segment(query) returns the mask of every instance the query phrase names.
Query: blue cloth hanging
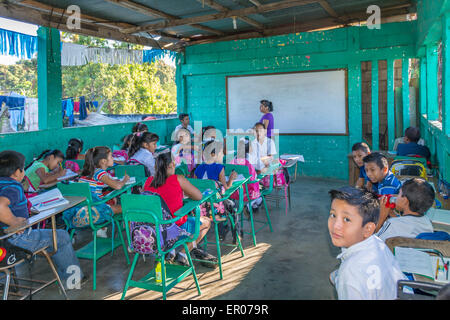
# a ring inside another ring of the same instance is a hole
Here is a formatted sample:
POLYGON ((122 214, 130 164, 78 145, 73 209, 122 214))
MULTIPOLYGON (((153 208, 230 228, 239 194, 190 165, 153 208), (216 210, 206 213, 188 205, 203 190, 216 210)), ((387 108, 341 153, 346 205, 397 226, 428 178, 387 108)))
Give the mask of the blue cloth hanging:
POLYGON ((37 37, 3 29, 0 29, 0 54, 14 56, 22 59, 26 58, 28 59, 32 58, 37 51, 37 37))
POLYGON ((167 54, 170 58, 174 58, 176 56, 176 52, 168 50, 158 49, 152 49, 150 50, 143 50, 143 62, 146 63, 150 63, 155 62, 153 61, 163 58, 167 54))
POLYGON ((79 119, 82 120, 86 119, 87 117, 87 112, 86 107, 87 109, 85 98, 86 97, 82 96, 80 98, 80 112, 79 119))

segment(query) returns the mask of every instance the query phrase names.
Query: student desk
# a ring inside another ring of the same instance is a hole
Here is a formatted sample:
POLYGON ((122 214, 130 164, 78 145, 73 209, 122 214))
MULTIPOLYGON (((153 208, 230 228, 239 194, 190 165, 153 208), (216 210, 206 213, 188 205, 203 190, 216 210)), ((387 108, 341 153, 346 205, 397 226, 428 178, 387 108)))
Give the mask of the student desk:
MULTIPOLYGON (((85 197, 67 196, 65 197, 69 202, 69 203, 41 212, 28 218, 24 224, 13 229, 9 228, 4 231, 8 233, 0 238, 1 239, 5 239, 19 232, 29 228, 45 220, 50 218, 51 220, 53 239, 54 252, 48 254, 45 247, 33 253, 34 254, 43 254, 46 258, 55 276, 55 278, 50 281, 46 282, 38 280, 21 279, 28 282, 36 282, 42 284, 40 286, 21 298, 23 300, 32 295, 42 290, 57 281, 59 282, 60 288, 67 300, 67 295, 54 266, 50 258, 57 250, 56 220, 55 216, 60 213, 81 203, 87 199, 85 197)), ((32 289, 32 287, 20 286, 27 289, 32 289)), ((21 280, 18 277, 17 280, 21 280)))

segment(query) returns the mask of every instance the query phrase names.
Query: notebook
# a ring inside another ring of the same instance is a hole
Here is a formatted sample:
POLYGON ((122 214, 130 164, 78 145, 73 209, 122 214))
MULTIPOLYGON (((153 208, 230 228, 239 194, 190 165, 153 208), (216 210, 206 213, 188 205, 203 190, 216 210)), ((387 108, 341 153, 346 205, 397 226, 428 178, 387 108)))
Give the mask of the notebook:
MULTIPOLYGON (((233 181, 237 182, 245 180, 245 178, 242 174, 238 174, 235 180, 233 181)), ((226 176, 226 181, 228 182, 229 180, 229 176, 226 176)))
POLYGON ((78 174, 74 172, 70 169, 66 169, 66 173, 65 175, 58 178, 56 179, 59 181, 65 180, 78 176, 78 174))
POLYGON ((57 207, 63 205, 67 204, 70 202, 64 198, 59 189, 55 188, 51 190, 40 194, 36 196, 28 199, 32 205, 31 210, 33 212, 40 212, 57 207))
POLYGON ((441 224, 450 225, 450 210, 438 209, 434 208, 430 208, 426 214, 427 217, 434 223, 441 224))
MULTIPOLYGON (((129 177, 131 178, 127 181, 125 185, 133 184, 136 183, 136 178, 134 177, 129 177)), ((112 179, 117 180, 122 180, 122 178, 114 177, 112 177, 112 179)))
POLYGON ((284 155, 280 155, 280 159, 285 160, 296 160, 301 162, 305 162, 304 159, 303 155, 287 154, 282 154, 284 155))
MULTIPOLYGON (((447 272, 444 267, 442 259, 440 257, 433 255, 429 255, 429 254, 418 249, 413 248, 395 247, 394 250, 395 257, 398 262, 400 266, 401 271, 407 273, 411 273, 415 275, 420 275, 441 283, 448 283, 447 272), (437 272, 437 280, 436 277, 436 270, 437 272)), ((444 257, 444 262, 447 263, 450 259, 444 257)))

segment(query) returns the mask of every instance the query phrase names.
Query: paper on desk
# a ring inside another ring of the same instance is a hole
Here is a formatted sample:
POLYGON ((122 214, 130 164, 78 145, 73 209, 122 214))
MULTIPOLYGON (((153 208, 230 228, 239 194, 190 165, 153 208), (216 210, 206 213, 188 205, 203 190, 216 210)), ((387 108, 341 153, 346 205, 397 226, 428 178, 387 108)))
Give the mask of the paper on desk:
MULTIPOLYGON (((136 178, 134 177, 130 177, 130 178, 126 183, 126 185, 132 184, 136 183, 136 178)), ((114 180, 122 180, 122 178, 114 177, 111 178, 114 180)))
POLYGON ((431 256, 426 253, 416 249, 410 248, 399 247, 395 247, 394 251, 395 253, 395 257, 399 264, 402 272, 411 273, 421 275, 429 278, 434 279, 435 273, 435 268, 433 271, 433 266, 431 256))
MULTIPOLYGON (((242 174, 238 174, 235 180, 233 181, 241 181, 245 180, 245 178, 242 174)), ((226 176, 226 180, 228 183, 229 179, 229 176, 226 176)))
POLYGON ((29 199, 32 206, 31 209, 32 211, 39 212, 45 211, 52 208, 63 205, 67 204, 70 202, 64 198, 59 189, 55 188, 43 193, 29 199))
POLYGON ((430 208, 426 214, 427 217, 434 223, 449 225, 450 225, 450 210, 438 209, 434 208, 430 208))
POLYGON ((78 176, 78 174, 74 172, 70 169, 66 169, 66 173, 65 175, 58 178, 56 179, 59 181, 60 181, 72 178, 78 176))
POLYGON ((118 156, 120 157, 113 157, 113 160, 116 162, 125 162, 126 160, 126 158, 122 156, 118 156))
POLYGON ((287 154, 282 154, 284 155, 280 155, 280 159, 285 160, 296 160, 301 162, 305 162, 304 159, 303 155, 287 154))

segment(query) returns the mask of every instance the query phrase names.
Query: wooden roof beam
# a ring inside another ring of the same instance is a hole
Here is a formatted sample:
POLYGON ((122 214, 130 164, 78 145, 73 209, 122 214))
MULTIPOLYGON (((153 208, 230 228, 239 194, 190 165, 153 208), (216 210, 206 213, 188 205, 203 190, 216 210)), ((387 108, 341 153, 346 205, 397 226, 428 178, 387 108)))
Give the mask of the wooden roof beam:
POLYGON ((0 2, 0 16, 12 19, 52 28, 58 29, 62 31, 90 36, 138 44, 158 48, 169 43, 161 40, 157 41, 149 38, 124 34, 117 29, 98 24, 85 22, 81 22, 80 29, 74 30, 68 28, 66 23, 67 21, 67 17, 63 15, 59 14, 54 11, 52 15, 44 10, 40 10, 15 4, 0 2))
MULTIPOLYGON (((197 0, 197 1, 207 5, 208 6, 220 12, 226 12, 230 11, 230 9, 212 0, 197 0)), ((243 16, 237 16, 236 18, 240 19, 246 23, 251 25, 259 29, 264 29, 264 25, 253 19, 243 16)))
MULTIPOLYGON (((170 21, 176 20, 180 19, 180 17, 168 14, 159 10, 134 2, 126 0, 104 0, 106 1, 139 13, 149 16, 160 17, 170 21)), ((192 24, 191 26, 200 30, 219 35, 224 35, 224 32, 209 27, 196 24, 192 24)), ((137 28, 139 27, 133 27, 130 29, 137 28)), ((126 28, 127 31, 131 28, 126 28)), ((134 31, 129 33, 135 33, 134 31)))
MULTIPOLYGON (((262 33, 253 31, 249 32, 237 33, 221 37, 199 39, 185 44, 191 46, 192 45, 217 42, 220 41, 224 41, 239 40, 251 38, 266 37, 285 34, 301 32, 306 32, 312 30, 323 28, 338 27, 344 25, 344 24, 337 22, 333 16, 321 19, 313 20, 298 24, 293 24, 267 29, 265 29, 262 33)), ((403 5, 381 8, 384 19, 393 16, 405 15, 409 13, 409 8, 413 4, 405 4, 403 5)), ((345 17, 349 20, 356 21, 365 21, 367 18, 367 12, 358 12, 350 13, 345 17)), ((173 49, 179 50, 182 44, 180 43, 173 49)))
POLYGON ((122 32, 131 34, 142 31, 149 31, 184 25, 191 25, 197 23, 202 23, 217 20, 242 16, 246 16, 251 14, 255 14, 284 9, 314 3, 318 0, 286 0, 283 1, 262 5, 258 7, 252 7, 213 14, 175 20, 155 23, 135 28, 123 29, 122 32))

